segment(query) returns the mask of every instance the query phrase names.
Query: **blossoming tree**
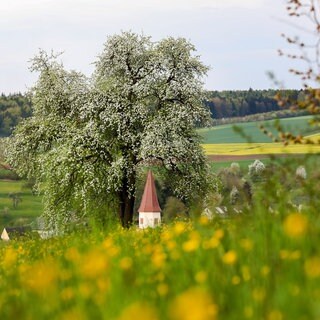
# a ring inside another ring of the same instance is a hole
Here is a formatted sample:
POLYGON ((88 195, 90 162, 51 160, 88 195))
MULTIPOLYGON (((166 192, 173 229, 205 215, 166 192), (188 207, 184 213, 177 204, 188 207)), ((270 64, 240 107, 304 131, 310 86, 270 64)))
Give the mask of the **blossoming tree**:
POLYGON ((82 216, 103 208, 117 206, 122 226, 129 227, 133 219, 137 173, 146 165, 151 165, 157 168, 172 190, 177 196, 189 201, 196 195, 204 192, 207 181, 207 169, 203 152, 199 144, 199 138, 194 128, 196 124, 209 120, 209 112, 202 105, 203 93, 201 80, 207 70, 198 57, 193 54, 195 50, 194 46, 184 39, 167 38, 153 43, 149 37, 128 32, 123 33, 109 37, 100 56, 95 64, 95 70, 91 78, 86 78, 83 74, 73 71, 66 71, 55 55, 49 55, 42 51, 33 60, 31 71, 39 72, 39 78, 32 91, 34 113, 32 117, 26 120, 16 129, 9 148, 8 157, 12 166, 22 175, 36 178, 44 193, 45 213, 51 226, 60 225, 76 214, 82 216))

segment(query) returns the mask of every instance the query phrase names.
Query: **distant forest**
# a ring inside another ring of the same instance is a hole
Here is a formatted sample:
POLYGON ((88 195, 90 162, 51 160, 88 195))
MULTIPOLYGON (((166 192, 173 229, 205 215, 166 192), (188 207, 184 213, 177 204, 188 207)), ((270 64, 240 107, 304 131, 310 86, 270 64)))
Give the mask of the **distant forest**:
MULTIPOLYGON (((256 90, 250 89, 245 91, 212 91, 208 92, 207 100, 205 103, 210 109, 213 119, 217 119, 239 117, 262 113, 266 113, 283 109, 285 107, 280 107, 274 97, 279 93, 279 90, 256 90)), ((280 90, 281 97, 285 97, 292 101, 303 99, 303 91, 295 90, 280 90)))
POLYGON ((11 94, 7 96, 2 94, 0 98, 0 137, 9 136, 16 125, 24 118, 26 118, 32 115, 32 105, 30 99, 25 95, 20 93, 16 94, 11 94))
MULTIPOLYGON (((256 114, 266 113, 282 109, 274 98, 278 91, 274 90, 254 90, 250 89, 245 91, 211 91, 207 92, 207 97, 204 104, 211 110, 213 120, 214 119, 239 118, 256 114)), ((0 98, 0 137, 9 136, 12 132, 13 128, 23 119, 32 115, 32 106, 30 98, 26 95, 20 93, 7 95, 2 94, 0 98)), ((303 95, 303 91, 293 90, 281 91, 281 95, 293 99, 300 99, 300 96, 303 95)))

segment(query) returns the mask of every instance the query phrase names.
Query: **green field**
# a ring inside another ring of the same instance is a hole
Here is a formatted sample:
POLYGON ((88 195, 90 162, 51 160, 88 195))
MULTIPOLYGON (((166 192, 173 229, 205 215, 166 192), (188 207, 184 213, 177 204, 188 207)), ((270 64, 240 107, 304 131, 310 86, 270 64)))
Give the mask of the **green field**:
POLYGON ((40 196, 32 195, 31 189, 24 188, 24 181, 14 181, 0 180, 0 231, 5 226, 23 225, 27 225, 31 223, 37 217, 41 214, 42 210, 42 200, 40 196), (13 200, 9 196, 10 192, 11 193, 19 194, 19 198, 21 199, 16 208, 13 207, 13 200))
POLYGON ((234 156, 271 155, 276 155, 285 154, 290 155, 316 153, 320 153, 320 145, 317 143, 320 137, 319 132, 319 128, 310 126, 311 115, 293 118, 281 119, 278 123, 285 132, 290 132, 296 135, 300 134, 316 143, 315 145, 303 144, 292 144, 285 146, 281 143, 276 143, 272 142, 271 138, 262 132, 259 127, 262 124, 276 137, 278 133, 275 127, 275 121, 255 122, 242 123, 234 125, 229 124, 210 128, 200 129, 199 132, 203 139, 203 145, 206 155, 234 156))
MULTIPOLYGON (((242 134, 234 130, 235 125, 234 124, 223 125, 209 128, 201 129, 198 131, 203 138, 203 144, 216 144, 239 143, 255 142, 256 143, 269 143, 273 141, 259 129, 259 125, 262 124, 276 136, 278 135, 277 131, 274 126, 275 120, 269 120, 271 121, 240 123, 235 126, 241 130, 242 134)), ((279 120, 280 125, 283 127, 284 131, 292 132, 294 134, 310 135, 314 133, 319 132, 319 128, 311 127, 309 122, 312 118, 312 116, 305 116, 301 117, 283 119, 279 120)))

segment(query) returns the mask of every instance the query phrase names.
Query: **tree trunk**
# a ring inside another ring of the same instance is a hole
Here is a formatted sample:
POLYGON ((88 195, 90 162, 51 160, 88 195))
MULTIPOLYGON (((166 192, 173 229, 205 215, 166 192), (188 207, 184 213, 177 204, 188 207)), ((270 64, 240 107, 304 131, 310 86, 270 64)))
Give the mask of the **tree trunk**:
POLYGON ((119 201, 120 199, 119 208, 119 218, 123 227, 125 228, 129 228, 133 223, 134 206, 135 200, 134 192, 135 190, 135 176, 132 175, 129 180, 126 176, 123 178, 122 189, 119 193, 119 201), (129 192, 131 186, 133 186, 133 191, 129 192))
POLYGON ((123 226, 126 228, 128 228, 133 225, 133 219, 134 209, 135 197, 133 196, 129 197, 126 197, 125 201, 124 216, 123 226))

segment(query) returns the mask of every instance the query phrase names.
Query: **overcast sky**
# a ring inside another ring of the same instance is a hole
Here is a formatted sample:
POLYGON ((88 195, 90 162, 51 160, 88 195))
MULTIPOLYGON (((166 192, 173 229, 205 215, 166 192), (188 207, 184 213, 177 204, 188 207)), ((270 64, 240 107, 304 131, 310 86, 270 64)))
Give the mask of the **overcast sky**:
POLYGON ((102 49, 108 35, 130 30, 150 36, 155 41, 168 36, 185 37, 195 45, 203 62, 211 67, 205 82, 205 87, 211 90, 264 89, 273 87, 272 81, 266 76, 266 71, 273 71, 287 88, 299 88, 301 83, 286 71, 294 62, 277 56, 277 49, 286 47, 286 43, 280 36, 281 32, 291 31, 286 14, 284 0, 1 0, 0 11, 0 92, 9 93, 28 90, 37 77, 28 70, 29 60, 37 53, 39 48, 47 50, 64 51, 62 58, 66 68, 79 70, 89 76, 92 71, 92 64, 102 49))

